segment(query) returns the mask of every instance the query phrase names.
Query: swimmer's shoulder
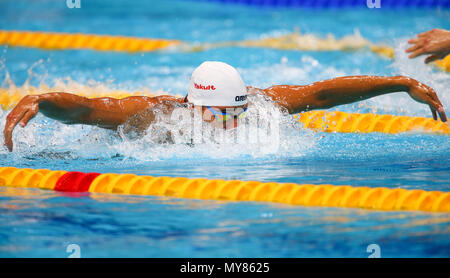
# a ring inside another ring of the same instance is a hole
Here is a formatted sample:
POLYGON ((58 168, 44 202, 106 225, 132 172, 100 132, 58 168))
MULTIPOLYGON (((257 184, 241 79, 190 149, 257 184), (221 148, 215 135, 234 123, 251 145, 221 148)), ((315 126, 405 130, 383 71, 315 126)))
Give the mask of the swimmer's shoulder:
POLYGON ((177 96, 167 95, 161 95, 157 96, 151 97, 147 100, 155 104, 161 103, 168 102, 182 103, 183 102, 183 98, 175 97, 177 96))
POLYGON ((257 88, 252 86, 247 86, 247 94, 252 95, 262 94, 266 94, 266 90, 264 89, 257 88))
POLYGON ((151 108, 152 107, 159 105, 169 105, 167 106, 176 105, 182 103, 183 103, 183 98, 180 98, 175 96, 169 95, 160 95, 156 96, 137 96, 133 98, 139 99, 139 101, 145 102, 147 107, 151 108))
POLYGON ((145 98, 148 104, 148 108, 152 109, 154 108, 169 109, 173 109, 176 107, 180 107, 181 104, 182 106, 184 102, 184 98, 182 98, 170 95, 158 95, 160 96, 146 97, 145 98))

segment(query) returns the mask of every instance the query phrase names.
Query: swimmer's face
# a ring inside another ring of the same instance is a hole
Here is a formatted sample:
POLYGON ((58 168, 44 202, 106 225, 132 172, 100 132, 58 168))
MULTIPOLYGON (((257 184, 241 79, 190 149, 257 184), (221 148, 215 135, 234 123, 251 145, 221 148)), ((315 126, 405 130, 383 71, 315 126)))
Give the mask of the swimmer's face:
POLYGON ((247 104, 242 106, 202 106, 202 112, 203 120, 214 125, 214 126, 221 127, 225 129, 229 129, 237 127, 239 119, 244 117, 247 109, 247 104))
MULTIPOLYGON (((248 106, 246 103, 245 105, 241 106, 198 106, 192 105, 191 108, 195 109, 202 114, 202 119, 206 122, 210 123, 217 127, 221 127, 225 129, 231 129, 237 127, 239 119, 244 117, 248 106)), ((181 101, 184 103, 188 103, 187 96, 181 101)))

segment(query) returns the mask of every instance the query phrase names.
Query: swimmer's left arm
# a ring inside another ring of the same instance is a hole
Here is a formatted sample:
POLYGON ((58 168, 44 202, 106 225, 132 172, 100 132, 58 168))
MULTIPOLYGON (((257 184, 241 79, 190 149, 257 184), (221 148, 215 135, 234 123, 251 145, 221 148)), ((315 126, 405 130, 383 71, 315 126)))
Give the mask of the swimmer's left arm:
POLYGON ((373 76, 348 76, 317 82, 306 86, 285 85, 273 86, 264 90, 263 91, 281 106, 286 108, 292 114, 315 109, 327 109, 336 106, 364 100, 377 96, 397 92, 407 92, 415 101, 429 105, 435 120, 437 120, 437 113, 444 123, 447 119, 441 102, 432 88, 411 78, 400 76, 389 77, 373 76))

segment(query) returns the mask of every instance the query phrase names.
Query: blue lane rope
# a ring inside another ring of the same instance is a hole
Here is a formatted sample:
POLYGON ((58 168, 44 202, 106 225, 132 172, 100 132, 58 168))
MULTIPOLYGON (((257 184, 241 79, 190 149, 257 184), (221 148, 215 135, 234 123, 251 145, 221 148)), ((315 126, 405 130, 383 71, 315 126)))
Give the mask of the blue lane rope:
POLYGON ((293 7, 316 8, 334 8, 357 7, 368 7, 368 2, 374 3, 379 2, 381 8, 405 8, 409 7, 426 8, 440 7, 443 8, 450 8, 450 0, 368 0, 298 0, 197 0, 197 1, 220 2, 259 6, 274 7, 293 7))

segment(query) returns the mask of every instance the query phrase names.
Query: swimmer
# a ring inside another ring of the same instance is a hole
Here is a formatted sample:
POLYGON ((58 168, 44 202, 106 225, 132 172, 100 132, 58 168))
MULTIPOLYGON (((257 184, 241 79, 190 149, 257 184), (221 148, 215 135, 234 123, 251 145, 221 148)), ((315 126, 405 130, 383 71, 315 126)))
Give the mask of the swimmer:
POLYGON ((336 106, 355 102, 386 94, 397 92, 407 92, 412 99, 429 106, 435 121, 438 114, 443 122, 447 121, 443 106, 432 88, 411 78, 400 76, 387 77, 375 76, 354 76, 342 77, 321 81, 307 85, 277 85, 264 89, 260 89, 245 85, 240 75, 235 68, 225 63, 208 61, 203 63, 195 69, 191 77, 186 96, 182 98, 166 95, 152 97, 142 96, 133 96, 121 99, 109 98, 88 98, 64 92, 55 92, 37 95, 26 95, 7 116, 4 131, 4 143, 9 151, 13 150, 12 132, 18 123, 23 128, 39 112, 48 117, 66 124, 80 124, 93 125, 108 129, 116 130, 120 126, 126 124, 135 129, 145 131, 155 119, 155 111, 163 106, 164 113, 170 113, 176 107, 184 105, 200 111, 204 121, 221 128, 235 128, 238 124, 238 119, 244 116, 248 106, 247 99, 247 94, 262 94, 281 108, 292 114, 315 109, 326 109, 336 106))
POLYGON ((425 63, 430 63, 430 62, 445 58, 450 52, 450 31, 445 30, 441 29, 434 29, 417 35, 417 38, 408 40, 408 43, 413 45, 410 48, 406 49, 406 53, 411 53, 408 58, 414 58, 418 56, 425 55, 430 55, 425 59, 425 63))

